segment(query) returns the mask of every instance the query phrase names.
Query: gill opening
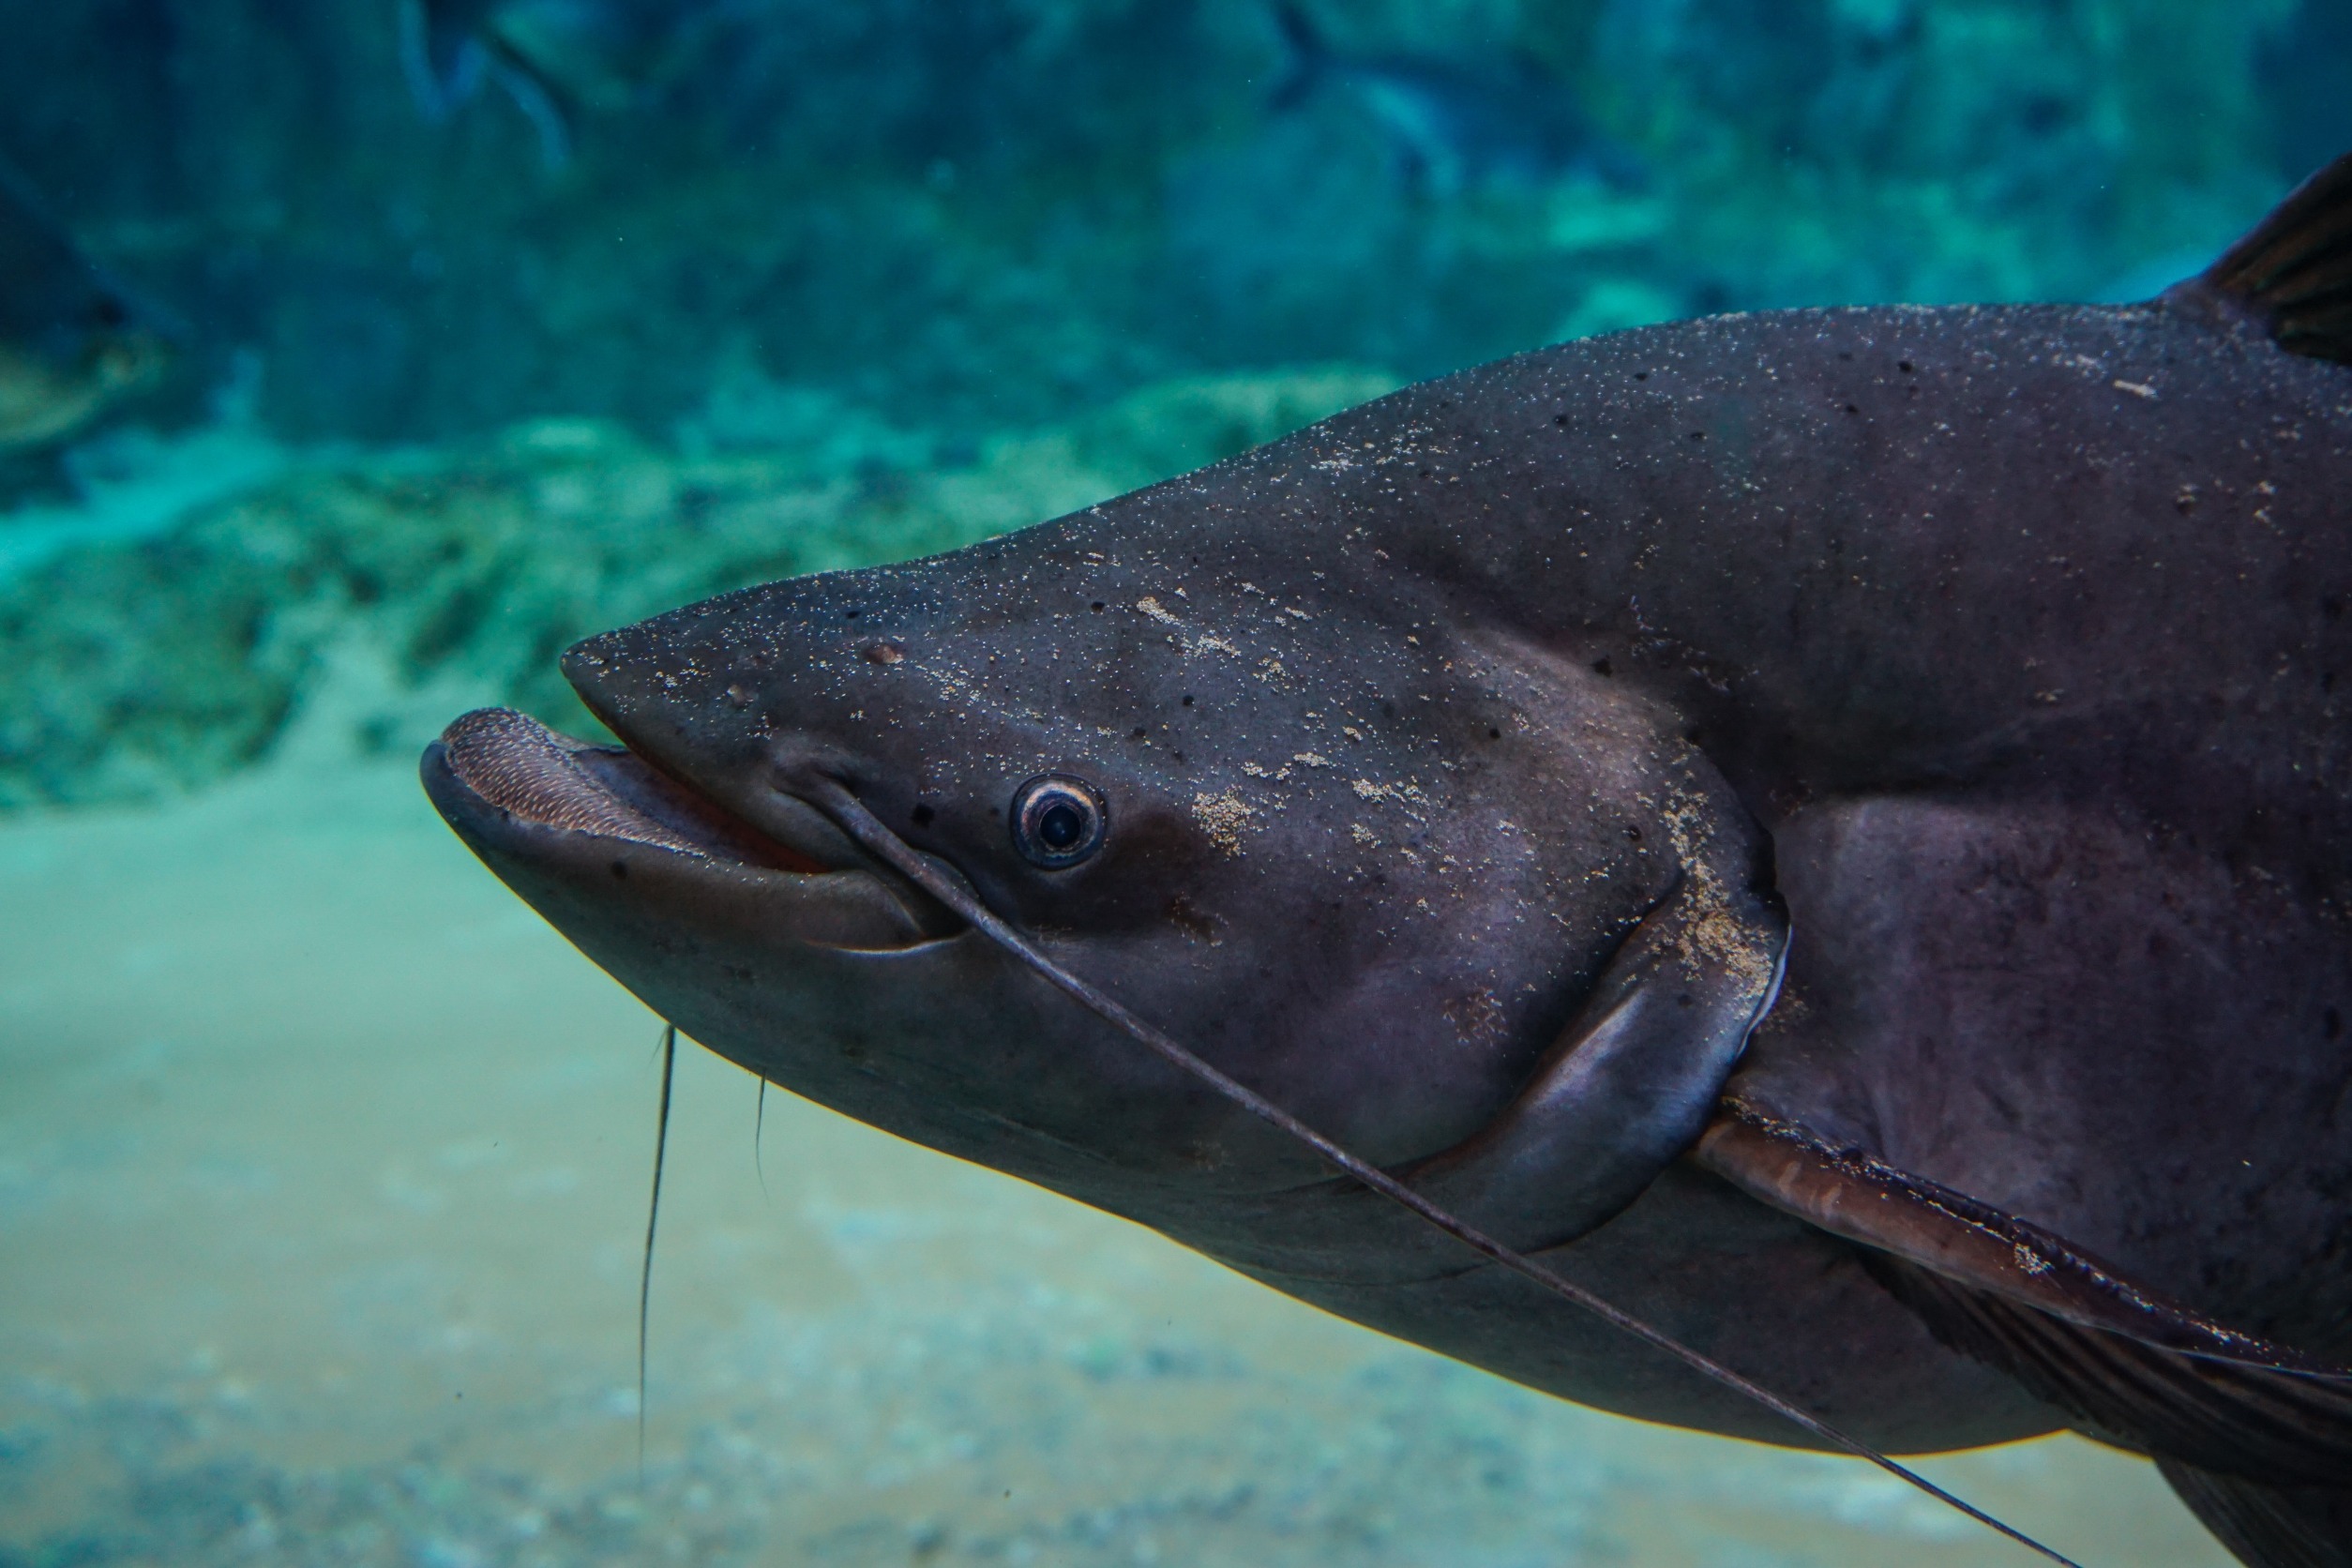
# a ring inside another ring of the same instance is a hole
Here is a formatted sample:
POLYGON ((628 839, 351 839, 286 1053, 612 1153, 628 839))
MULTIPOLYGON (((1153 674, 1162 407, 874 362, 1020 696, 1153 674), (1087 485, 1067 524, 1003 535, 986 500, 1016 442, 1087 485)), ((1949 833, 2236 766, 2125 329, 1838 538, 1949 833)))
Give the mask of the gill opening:
POLYGON ((1334 1168, 1482 1256, 1683 1364, 1711 1380, 2063 1568, 2081 1568, 2074 1560, 1955 1495, 1839 1428, 1596 1294, 1506 1246, 1314 1129, 1226 1074, 1045 955, 960 882, 912 848, 837 781, 822 780, 819 803, 854 840, 969 923, 1023 966, 1167 1062, 1315 1153, 1334 1168))

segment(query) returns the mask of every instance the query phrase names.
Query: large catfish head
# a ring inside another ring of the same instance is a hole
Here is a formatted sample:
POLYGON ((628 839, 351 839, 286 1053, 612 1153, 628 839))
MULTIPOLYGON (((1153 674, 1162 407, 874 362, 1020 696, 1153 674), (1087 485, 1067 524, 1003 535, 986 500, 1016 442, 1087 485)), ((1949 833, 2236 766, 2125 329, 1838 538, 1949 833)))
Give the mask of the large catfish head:
POLYGON ((1263 1270, 1350 1268, 1345 1204, 1324 1164, 1076 1004, 844 831, 844 800, 1061 965, 1300 1119, 1523 1248, 1568 1240, 1621 1209, 1696 1133, 1774 984, 1783 939, 1757 829, 1679 729, 1577 649, 1535 645, 1395 561, 1328 490, 1314 431, 1229 464, 1012 536, 909 565, 791 580, 726 596, 579 644, 565 671, 626 750, 585 747, 503 710, 458 719, 424 762, 433 801, 481 858, 570 939, 679 1028, 752 1072, 889 1131, 1058 1188, 1263 1270))

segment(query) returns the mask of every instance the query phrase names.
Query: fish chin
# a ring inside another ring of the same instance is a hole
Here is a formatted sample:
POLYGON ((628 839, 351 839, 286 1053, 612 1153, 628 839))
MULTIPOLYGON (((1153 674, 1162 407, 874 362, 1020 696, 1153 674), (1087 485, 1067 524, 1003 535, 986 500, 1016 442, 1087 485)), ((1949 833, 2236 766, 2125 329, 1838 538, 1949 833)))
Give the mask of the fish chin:
POLYGON ((956 937, 963 924, 936 902, 869 863, 813 807, 783 811, 781 825, 762 832, 660 772, 631 750, 580 743, 512 710, 484 708, 453 721, 425 757, 422 771, 427 792, 455 831, 520 894, 579 941, 574 920, 557 918, 554 906, 631 905, 645 918, 658 918, 663 907, 758 899, 767 932, 816 946, 878 954, 911 949, 956 937))

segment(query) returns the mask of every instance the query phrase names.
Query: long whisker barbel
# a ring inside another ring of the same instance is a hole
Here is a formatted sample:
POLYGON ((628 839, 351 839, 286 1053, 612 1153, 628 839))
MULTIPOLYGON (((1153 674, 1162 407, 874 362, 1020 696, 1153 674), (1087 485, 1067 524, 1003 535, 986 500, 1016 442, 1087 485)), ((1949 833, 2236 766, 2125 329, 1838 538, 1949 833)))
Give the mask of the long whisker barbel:
POLYGON ((766 1195, 761 1146, 764 1123, 764 1102, 768 1080, 763 1073, 760 1076, 755 1109, 754 1149, 755 1171, 762 1196, 766 1195))
POLYGON ((2074 1560, 1971 1504, 1837 1427, 1488 1236, 1232 1078, 1087 982, 1048 958, 964 886, 910 846, 837 782, 827 780, 819 803, 853 839, 973 927, 1030 970, 1173 1065, 1313 1151, 1332 1166, 1480 1254, 1790 1422, 2063 1568, 2082 1568, 2074 1560))
POLYGON ((645 1484, 648 1342, 650 1289, 674 1074, 677 1033, 676 1025, 665 1022, 660 1047, 661 1075, 656 1136, 648 1215, 641 1262, 637 1340, 637 1453, 640 1490, 645 1484))

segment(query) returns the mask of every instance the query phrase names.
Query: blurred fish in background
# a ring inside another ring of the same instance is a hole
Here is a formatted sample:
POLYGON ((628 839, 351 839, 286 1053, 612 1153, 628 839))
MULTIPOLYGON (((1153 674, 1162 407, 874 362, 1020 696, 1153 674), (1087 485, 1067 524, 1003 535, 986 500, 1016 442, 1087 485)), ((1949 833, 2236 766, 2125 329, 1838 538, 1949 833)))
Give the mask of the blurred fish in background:
POLYGON ((399 23, 401 67, 419 108, 433 124, 446 121, 492 84, 504 92, 536 131, 544 163, 552 172, 572 160, 578 118, 583 112, 611 114, 641 105, 680 76, 724 7, 676 0, 400 0, 399 23))
POLYGON ((1345 96, 1389 139, 1408 180, 1440 197, 1496 181, 1530 186, 1565 178, 1584 178, 1628 189, 1643 184, 1647 171, 1628 150, 1601 133, 1570 85, 1525 51, 1510 47, 1484 54, 1399 51, 1354 51, 1335 46, 1307 9, 1296 0, 1281 0, 1273 10, 1289 57, 1268 102, 1277 112, 1298 108, 1321 92, 1345 96))
POLYGON ((812 386, 957 445, 1067 416, 1167 378, 1279 364, 1353 362, 1416 378, 1540 342, 1696 311, 1832 301, 2096 297, 2211 251, 2351 131, 2342 0, 2263 0, 2247 9, 2160 0, 366 0, 341 7, 253 0, 0 0, 0 142, 47 191, 70 192, 81 238, 195 324, 184 355, 214 384, 249 350, 261 420, 288 440, 434 441, 537 415, 594 415, 648 434, 701 426, 716 386, 746 366, 793 397, 812 386))
POLYGON ((0 162, 0 458, 54 445, 71 436, 114 406, 158 382, 171 357, 170 339, 152 310, 134 304, 128 294, 84 256, 23 177, 0 162))

